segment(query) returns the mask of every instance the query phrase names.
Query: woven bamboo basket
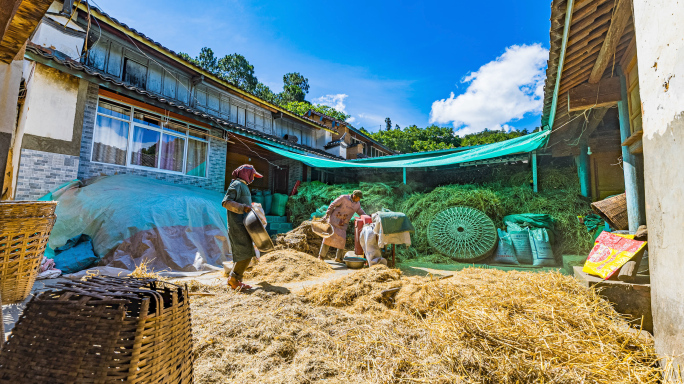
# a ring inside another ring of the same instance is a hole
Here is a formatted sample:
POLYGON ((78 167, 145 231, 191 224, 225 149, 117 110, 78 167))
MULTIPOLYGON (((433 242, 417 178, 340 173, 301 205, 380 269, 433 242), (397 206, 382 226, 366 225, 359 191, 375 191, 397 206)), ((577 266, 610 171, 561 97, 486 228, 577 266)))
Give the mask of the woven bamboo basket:
POLYGON ((35 281, 50 234, 56 219, 55 210, 57 203, 53 201, 11 201, 7 202, 0 202, 0 295, 2 299, 2 304, 10 304, 23 301, 29 294, 35 281))
POLYGON ((193 377, 193 353, 190 309, 187 289, 153 279, 98 277, 85 281, 63 283, 60 290, 42 293, 30 301, 0 354, 0 383, 146 383, 191 384, 193 377))
POLYGON ((617 230, 625 230, 629 229, 626 199, 626 195, 624 192, 623 194, 592 203, 591 205, 594 211, 598 214, 613 228, 617 230))

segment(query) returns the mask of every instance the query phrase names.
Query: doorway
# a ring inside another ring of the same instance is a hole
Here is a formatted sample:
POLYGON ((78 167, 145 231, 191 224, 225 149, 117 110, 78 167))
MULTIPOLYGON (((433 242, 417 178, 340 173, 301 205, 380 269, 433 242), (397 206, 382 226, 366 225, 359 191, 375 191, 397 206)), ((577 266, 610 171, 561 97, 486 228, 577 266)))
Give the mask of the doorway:
POLYGON ((274 189, 274 193, 279 193, 288 195, 290 191, 288 190, 289 182, 289 166, 279 166, 279 168, 274 168, 273 171, 274 189))

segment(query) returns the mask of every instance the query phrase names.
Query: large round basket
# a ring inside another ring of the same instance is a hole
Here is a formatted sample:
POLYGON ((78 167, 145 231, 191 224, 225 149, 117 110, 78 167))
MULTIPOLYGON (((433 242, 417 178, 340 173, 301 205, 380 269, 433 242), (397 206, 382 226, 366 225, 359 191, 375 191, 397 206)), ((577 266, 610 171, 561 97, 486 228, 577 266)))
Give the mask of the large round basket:
POLYGON ((51 201, 9 201, 0 203, 0 295, 2 304, 9 304, 21 302, 29 295, 35 281, 50 234, 56 219, 55 210, 57 202, 51 201))
POLYGON ((430 245, 439 252, 457 261, 471 263, 483 260, 490 256, 496 248, 498 237, 494 222, 484 213, 474 208, 458 206, 441 211, 430 223, 427 233, 430 245))

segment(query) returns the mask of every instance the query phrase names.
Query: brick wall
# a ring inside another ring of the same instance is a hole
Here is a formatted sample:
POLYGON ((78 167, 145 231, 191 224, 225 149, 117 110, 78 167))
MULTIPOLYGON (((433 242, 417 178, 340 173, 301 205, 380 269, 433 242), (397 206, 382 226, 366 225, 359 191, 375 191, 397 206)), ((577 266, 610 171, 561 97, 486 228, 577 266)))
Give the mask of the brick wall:
MULTIPOLYGON (((97 101, 99 87, 95 84, 90 83, 88 87, 84 117, 80 156, 80 164, 78 168, 78 178, 82 180, 102 175, 125 174, 131 174, 158 179, 177 184, 195 186, 220 192, 224 192, 226 157, 227 147, 226 142, 219 139, 210 138, 209 147, 208 177, 198 177, 125 167, 121 166, 90 162, 93 142, 93 134, 96 115, 97 101)), ((220 130, 212 130, 211 134, 220 138, 222 134, 220 130)))
POLYGON ((15 200, 34 200, 46 194, 50 191, 63 184, 77 178, 79 166, 79 158, 75 156, 66 155, 27 149, 22 149, 19 170, 17 177, 17 183, 15 200))

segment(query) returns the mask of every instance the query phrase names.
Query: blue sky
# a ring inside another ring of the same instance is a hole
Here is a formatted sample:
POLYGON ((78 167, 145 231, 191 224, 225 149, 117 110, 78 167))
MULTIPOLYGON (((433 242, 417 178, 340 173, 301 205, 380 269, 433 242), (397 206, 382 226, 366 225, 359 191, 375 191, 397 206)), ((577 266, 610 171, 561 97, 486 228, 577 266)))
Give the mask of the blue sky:
POLYGON ((325 102, 350 114, 353 125, 377 131, 388 116, 399 126, 436 124, 455 127, 460 135, 489 128, 520 129, 539 126, 543 78, 548 53, 550 1, 445 1, 441 2, 309 1, 217 1, 191 2, 175 0, 95 0, 105 11, 172 49, 196 56, 202 46, 209 46, 220 56, 236 52, 242 54, 254 65, 257 78, 277 92, 282 89, 282 74, 298 71, 308 78, 311 87, 307 100, 325 102))

